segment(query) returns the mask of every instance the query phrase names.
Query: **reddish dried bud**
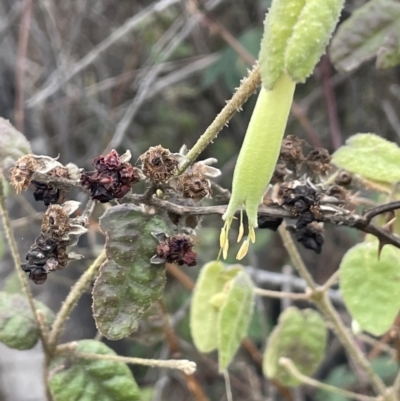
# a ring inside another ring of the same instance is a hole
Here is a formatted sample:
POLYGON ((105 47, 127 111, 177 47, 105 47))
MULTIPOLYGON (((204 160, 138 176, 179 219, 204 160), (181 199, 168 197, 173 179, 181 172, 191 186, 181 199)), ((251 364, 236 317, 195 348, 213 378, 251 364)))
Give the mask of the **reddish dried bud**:
POLYGON ((152 147, 146 152, 139 157, 142 163, 141 167, 144 174, 147 178, 153 182, 158 183, 163 183, 168 181, 175 173, 177 169, 179 163, 178 158, 174 155, 167 149, 163 148, 160 144, 159 146, 152 147))
POLYGON ((189 198, 197 200, 200 200, 206 197, 210 196, 211 192, 210 186, 210 182, 202 173, 198 172, 188 172, 179 177, 177 181, 177 191, 181 192, 185 198, 189 198))
POLYGON ((16 165, 12 169, 11 183, 15 189, 17 193, 18 193, 24 190, 28 187, 34 172, 38 168, 38 163, 35 159, 34 156, 29 154, 22 157, 16 162, 16 165))
POLYGON ((117 152, 113 149, 110 153, 105 156, 102 155, 95 158, 93 162, 94 167, 97 171, 112 170, 117 170, 119 169, 121 164, 122 164, 121 159, 117 152))
POLYGON ((140 172, 129 163, 125 161, 126 157, 117 155, 119 154, 113 149, 107 156, 100 156, 94 159, 94 165, 97 171, 89 172, 83 172, 81 175, 81 183, 84 188, 90 190, 92 199, 100 201, 102 203, 108 202, 113 199, 119 199, 125 196, 130 190, 132 185, 140 181, 140 172))
POLYGON ((316 148, 308 153, 306 161, 307 165, 311 172, 318 175, 326 173, 331 167, 330 163, 331 161, 331 157, 329 153, 326 149, 322 148, 316 148))
POLYGON ((164 260, 168 263, 172 263, 177 264, 181 266, 185 264, 189 266, 195 266, 197 263, 197 254, 192 249, 194 245, 193 241, 190 237, 183 235, 177 235, 172 237, 167 238, 166 241, 160 242, 156 250, 158 258, 164 260))

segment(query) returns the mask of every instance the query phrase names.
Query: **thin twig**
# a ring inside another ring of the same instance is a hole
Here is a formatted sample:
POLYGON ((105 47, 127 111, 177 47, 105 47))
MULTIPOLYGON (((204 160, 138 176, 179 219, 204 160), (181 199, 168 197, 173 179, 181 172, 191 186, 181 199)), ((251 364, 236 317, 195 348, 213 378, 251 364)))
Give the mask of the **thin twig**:
POLYGON ((325 316, 333 328, 338 338, 343 345, 351 359, 362 368, 365 372, 374 389, 378 395, 384 395, 386 391, 386 386, 380 377, 375 373, 366 357, 360 350, 351 334, 341 319, 338 313, 333 306, 326 291, 324 291, 317 285, 308 271, 300 255, 292 238, 285 228, 285 225, 281 225, 278 230, 282 237, 286 249, 291 259, 294 266, 302 278, 304 279, 311 290, 310 298, 325 316))
POLYGON ((286 223, 282 222, 278 229, 278 230, 283 242, 283 244, 289 255, 293 265, 297 269, 301 276, 306 282, 309 288, 315 291, 317 288, 317 286, 304 263, 292 239, 290 233, 286 229, 286 223))
POLYGON ((105 39, 95 47, 80 60, 70 66, 65 74, 60 77, 58 70, 55 71, 47 80, 44 87, 27 101, 27 107, 30 108, 37 106, 42 103, 52 95, 62 88, 63 85, 76 75, 85 69, 91 64, 104 52, 117 42, 137 28, 145 21, 151 22, 150 17, 156 12, 160 12, 167 8, 180 2, 182 0, 160 0, 144 9, 139 13, 126 20, 126 22, 115 30, 105 39))
POLYGON ((79 279, 69 293, 56 317, 52 330, 49 337, 49 346, 54 349, 63 330, 65 323, 81 296, 86 290, 96 274, 100 266, 106 258, 105 251, 104 249, 79 279))
POLYGON ((16 88, 15 107, 15 126, 18 131, 23 132, 24 130, 24 80, 26 65, 27 48, 29 36, 29 29, 32 12, 32 0, 25 0, 22 19, 21 19, 19 31, 18 52, 17 59, 15 84, 16 88))
POLYGON ((256 65, 252 70, 247 77, 242 80, 240 86, 232 97, 206 130, 200 137, 194 146, 190 150, 187 155, 187 159, 180 168, 180 173, 184 172, 198 157, 209 144, 216 138, 218 134, 228 123, 233 116, 240 110, 242 106, 257 89, 261 83, 261 79, 258 66, 256 65))
POLYGON ((333 273, 323 285, 322 287, 321 287, 323 291, 326 291, 331 287, 336 284, 339 278, 339 270, 337 270, 337 271, 333 273))
POLYGON ((304 293, 305 294, 292 293, 276 291, 262 289, 260 288, 254 288, 254 293, 258 295, 268 297, 281 299, 288 298, 294 300, 308 300, 310 299, 309 295, 304 293))
POLYGON ((187 360, 161 360, 147 359, 131 357, 127 357, 116 355, 93 354, 91 353, 74 351, 74 344, 70 343, 68 347, 57 347, 57 354, 67 353, 79 358, 95 360, 106 360, 116 362, 120 362, 139 365, 146 366, 161 368, 176 369, 181 371, 187 374, 193 374, 196 370, 196 365, 194 362, 187 360))
POLYGON ((363 401, 376 401, 379 399, 375 397, 371 397, 356 393, 345 390, 334 386, 323 383, 302 374, 297 368, 294 364, 292 360, 288 358, 281 357, 279 360, 280 365, 282 365, 293 377, 297 379, 304 384, 326 391, 332 393, 338 394, 342 396, 347 397, 351 399, 363 401))

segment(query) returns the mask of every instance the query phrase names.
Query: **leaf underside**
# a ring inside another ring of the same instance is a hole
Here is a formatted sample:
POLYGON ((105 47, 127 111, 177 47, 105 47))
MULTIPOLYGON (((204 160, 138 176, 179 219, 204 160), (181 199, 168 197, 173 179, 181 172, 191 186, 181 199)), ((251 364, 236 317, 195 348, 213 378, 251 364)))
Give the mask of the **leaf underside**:
POLYGON ((371 0, 353 12, 352 16, 340 25, 331 43, 330 50, 330 56, 331 60, 337 69, 341 71, 349 71, 353 70, 369 59, 378 56, 377 63, 377 68, 388 68, 398 64, 400 60, 398 32, 400 27, 400 2, 393 0, 371 0))
POLYGON ((264 374, 268 377, 276 380, 286 386, 294 387, 302 383, 291 376, 284 367, 279 364, 279 359, 282 357, 290 358, 300 372, 310 377, 316 370, 324 357, 327 339, 327 332, 324 321, 319 313, 311 309, 300 310, 295 307, 289 307, 279 316, 279 322, 270 335, 264 356, 263 365, 264 374))
POLYGON ((108 209, 100 220, 100 227, 106 235, 106 251, 107 259, 100 268, 100 272, 93 289, 93 314, 99 331, 108 339, 117 340, 127 336, 138 328, 139 320, 145 311, 156 301, 161 298, 164 290, 166 277, 164 264, 151 264, 150 259, 156 252, 157 241, 151 233, 168 233, 168 229, 164 221, 160 216, 143 214, 135 205, 119 205, 108 209))

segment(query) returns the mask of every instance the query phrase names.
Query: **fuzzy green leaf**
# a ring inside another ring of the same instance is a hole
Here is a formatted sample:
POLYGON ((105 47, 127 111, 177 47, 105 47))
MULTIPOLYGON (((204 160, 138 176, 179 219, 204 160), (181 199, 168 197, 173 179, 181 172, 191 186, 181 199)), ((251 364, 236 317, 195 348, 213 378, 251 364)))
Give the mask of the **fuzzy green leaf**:
POLYGON ((218 318, 218 340, 219 368, 220 372, 225 371, 232 360, 239 347, 241 342, 247 333, 252 316, 254 307, 254 287, 250 278, 246 272, 242 271, 237 274, 231 281, 225 302, 221 308, 218 318))
MULTIPOLYGON (((20 350, 30 349, 35 346, 39 338, 39 331, 27 299, 22 294, 12 294, 4 292, 0 292, 0 341, 9 347, 20 350)), ((54 316, 53 312, 40 302, 35 301, 36 308, 44 313, 46 324, 50 326, 54 320, 54 316)))
POLYGON ((340 286, 344 301, 351 315, 364 330, 376 335, 381 335, 389 329, 400 309, 400 299, 398 295, 400 291, 400 250, 390 245, 385 245, 378 260, 378 242, 363 242, 351 248, 343 258, 340 267, 340 286))
POLYGON ((190 324, 192 337, 195 345, 199 351, 206 353, 217 349, 218 345, 218 320, 219 308, 211 302, 214 296, 224 291, 225 284, 243 269, 240 265, 226 266, 221 262, 217 261, 212 261, 202 267, 193 292, 193 297, 191 305, 190 324))
MULTIPOLYGON (((121 362, 106 360, 95 360, 80 358, 72 356, 58 356, 52 363, 51 368, 55 373, 51 376, 49 384, 54 401, 133 401, 140 400, 139 389, 127 365, 121 362)), ((113 351, 104 344, 98 341, 92 340, 80 340, 75 352, 81 352, 104 355, 116 355, 113 351)))
POLYGON ((400 149, 396 144, 369 132, 365 134, 357 134, 351 137, 346 141, 346 145, 341 147, 333 154, 332 163, 339 167, 360 175, 370 180, 387 183, 394 183, 400 180, 400 149))
POLYGON ((397 32, 392 32, 388 35, 387 35, 382 46, 378 51, 377 56, 376 65, 378 69, 386 69, 394 67, 400 64, 400 43, 399 36, 397 32))
POLYGON ((8 178, 10 169, 14 166, 17 160, 24 155, 32 152, 31 149, 30 144, 24 135, 15 129, 11 123, 7 120, 0 117, 0 172, 3 171, 8 178))
POLYGON ((279 316, 279 322, 270 335, 264 356, 263 365, 264 374, 268 377, 277 380, 284 385, 293 387, 301 384, 299 381, 291 376, 284 367, 279 364, 279 359, 282 357, 290 358, 293 362, 299 371, 305 375, 310 376, 315 372, 324 357, 327 339, 327 332, 324 321, 319 313, 311 309, 300 310, 294 307, 289 307, 279 316))
POLYGON ((109 339, 116 340, 125 337, 138 328, 139 319, 148 308, 163 295, 166 280, 164 264, 151 264, 150 260, 156 253, 157 240, 153 237, 152 233, 167 233, 168 229, 162 218, 157 215, 144 215, 135 205, 120 205, 108 209, 100 220, 100 227, 106 235, 106 249, 107 259, 100 268, 100 272, 93 289, 93 314, 99 331, 109 339))
MULTIPOLYGON (((331 43, 330 50, 330 57, 336 68, 342 71, 350 71, 355 69, 365 61, 370 59, 377 55, 387 38, 398 31, 400 27, 400 3, 395 0, 372 0, 359 8, 353 13, 351 17, 341 24, 331 43)), ((381 65, 383 60, 380 60, 381 65)))

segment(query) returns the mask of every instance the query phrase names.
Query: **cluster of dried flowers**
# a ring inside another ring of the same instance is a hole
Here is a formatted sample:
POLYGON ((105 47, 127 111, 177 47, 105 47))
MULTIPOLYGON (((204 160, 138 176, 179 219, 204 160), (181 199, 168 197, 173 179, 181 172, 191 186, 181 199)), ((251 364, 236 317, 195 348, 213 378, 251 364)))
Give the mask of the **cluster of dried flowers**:
POLYGON ((26 256, 27 262, 21 266, 24 271, 28 273, 30 279, 37 284, 43 284, 46 280, 48 274, 54 271, 63 269, 68 264, 70 260, 82 258, 69 249, 77 244, 79 237, 87 231, 79 217, 75 218, 69 216, 78 209, 80 203, 75 201, 68 201, 61 205, 50 205, 45 214, 42 223, 40 235, 36 238, 35 242, 31 247, 26 256))
MULTIPOLYGON (((40 234, 26 256, 27 262, 21 267, 29 274, 29 278, 38 284, 45 283, 48 273, 64 268, 70 260, 77 257, 69 249, 77 243, 77 238, 87 230, 79 219, 68 217, 78 208, 79 202, 68 201, 60 205, 65 199, 66 191, 80 186, 89 192, 92 200, 105 203, 115 199, 121 199, 128 194, 136 183, 145 180, 162 193, 173 197, 177 202, 181 201, 198 202, 211 195, 211 184, 209 179, 220 174, 219 170, 210 166, 217 160, 211 159, 196 163, 179 176, 179 167, 185 159, 187 148, 183 147, 179 153, 173 153, 159 145, 151 148, 139 157, 140 166, 136 167, 130 164, 131 154, 128 150, 123 156, 113 150, 107 154, 96 157, 93 162, 94 171, 84 171, 73 164, 63 165, 51 157, 31 154, 21 157, 12 170, 12 184, 17 192, 27 189, 31 183, 35 188, 34 195, 35 200, 44 202, 48 208, 44 217, 40 234)), ((176 227, 177 235, 161 239, 151 263, 174 263, 181 265, 194 266, 197 262, 197 255, 193 250, 194 242, 191 236, 198 223, 197 217, 188 225, 173 220, 177 217, 170 215, 171 221, 176 227)))
MULTIPOLYGON (((282 143, 280 157, 271 182, 271 187, 263 201, 267 205, 278 205, 289 210, 296 219, 295 225, 290 225, 286 228, 292 232, 297 241, 306 248, 314 251, 319 254, 321 252, 324 241, 323 228, 321 221, 323 211, 333 207, 321 204, 323 199, 331 199, 336 207, 345 205, 348 200, 348 193, 346 189, 351 183, 352 177, 348 172, 340 171, 336 174, 336 179, 333 185, 325 182, 324 179, 332 167, 330 163, 331 159, 328 150, 321 148, 311 148, 305 157, 302 149, 309 146, 302 140, 293 136, 287 136, 282 143)), ((258 223, 260 228, 268 228, 276 231, 284 219, 260 215, 258 223)))

